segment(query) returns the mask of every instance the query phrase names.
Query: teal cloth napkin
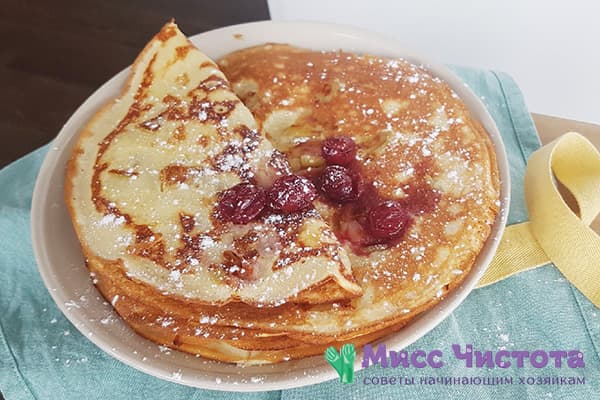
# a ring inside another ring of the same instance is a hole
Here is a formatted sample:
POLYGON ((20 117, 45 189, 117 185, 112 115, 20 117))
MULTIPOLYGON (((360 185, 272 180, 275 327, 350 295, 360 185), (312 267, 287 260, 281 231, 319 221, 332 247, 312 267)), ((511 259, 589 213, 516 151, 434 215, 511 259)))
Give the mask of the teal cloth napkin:
MULTIPOLYGON (((35 179, 48 145, 17 161, 0 171, 0 328, 0 389, 7 400, 34 399, 235 399, 239 398, 300 400, 337 399, 442 399, 455 398, 484 399, 600 399, 600 311, 571 286, 552 265, 523 273, 486 288, 475 290, 453 314, 408 349, 443 350, 445 364, 442 368, 404 369, 372 367, 357 373, 353 384, 343 385, 336 380, 299 389, 243 394, 193 389, 153 378, 123 364, 105 354, 84 337, 66 320, 52 301, 39 276, 30 244, 30 204, 35 179), (451 344, 473 344, 475 350, 579 350, 584 353, 585 369, 555 368, 551 362, 548 367, 537 369, 526 363, 524 368, 466 368, 464 362, 453 358, 451 348, 451 344), (420 377, 513 377, 513 385, 470 385, 419 384, 420 377), (518 377, 529 378, 576 377, 585 378, 585 384, 519 384, 518 377), (364 385, 364 379, 379 376, 415 377, 416 385, 364 385)), ((455 71, 483 100, 496 122, 503 136, 511 167, 512 197, 509 224, 527 220, 523 189, 523 177, 527 158, 540 144, 519 88, 506 74, 455 67, 455 71)))

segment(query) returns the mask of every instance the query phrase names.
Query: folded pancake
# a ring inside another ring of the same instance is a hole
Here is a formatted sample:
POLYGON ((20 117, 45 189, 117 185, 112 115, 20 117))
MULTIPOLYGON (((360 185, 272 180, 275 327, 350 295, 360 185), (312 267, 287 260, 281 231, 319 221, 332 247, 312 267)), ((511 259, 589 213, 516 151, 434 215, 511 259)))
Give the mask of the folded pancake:
MULTIPOLYGON (((269 188, 277 177, 289 174, 289 166, 284 156, 272 147, 259 131, 251 114, 232 91, 227 80, 215 63, 193 46, 173 23, 168 23, 148 44, 132 66, 129 79, 120 96, 100 110, 82 130, 67 169, 65 198, 88 265, 100 274, 107 271, 97 266, 111 266, 128 280, 153 289, 152 296, 143 299, 166 318, 169 311, 160 308, 162 298, 176 298, 180 301, 213 306, 239 302, 258 307, 274 306, 287 302, 312 304, 351 299, 362 292, 353 277, 346 252, 315 209, 289 214, 267 213, 245 224, 226 223, 215 217, 215 206, 223 192, 242 181, 269 188)), ((102 289, 106 298, 117 305, 119 297, 102 289)), ((192 319, 200 321, 199 315, 189 315, 192 319)), ((170 329, 168 321, 160 326, 170 329)), ((98 276, 109 281, 111 276, 98 276)), ((121 313, 127 321, 130 315, 121 313)))

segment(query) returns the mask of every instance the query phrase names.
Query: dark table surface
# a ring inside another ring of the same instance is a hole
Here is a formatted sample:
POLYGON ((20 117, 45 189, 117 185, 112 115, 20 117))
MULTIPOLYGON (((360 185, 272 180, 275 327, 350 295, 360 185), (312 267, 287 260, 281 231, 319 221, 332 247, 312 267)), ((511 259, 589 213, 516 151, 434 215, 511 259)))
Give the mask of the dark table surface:
POLYGON ((251 21, 270 19, 266 0, 94 0, 0 0, 0 36, 2 43, 0 50, 0 131, 3 137, 3 144, 0 148, 0 168, 50 141, 80 104, 104 82, 131 63, 148 40, 171 18, 175 18, 181 29, 189 36, 224 26, 251 21))

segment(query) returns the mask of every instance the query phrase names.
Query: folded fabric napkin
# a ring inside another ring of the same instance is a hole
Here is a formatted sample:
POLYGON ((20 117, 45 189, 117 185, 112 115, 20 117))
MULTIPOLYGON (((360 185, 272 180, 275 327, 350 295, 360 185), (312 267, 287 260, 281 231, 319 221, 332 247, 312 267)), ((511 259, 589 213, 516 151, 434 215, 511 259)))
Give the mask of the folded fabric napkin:
MULTIPOLYGON (((445 365, 440 368, 391 368, 371 367, 356 373, 354 384, 342 384, 337 380, 298 389, 245 394, 200 390, 159 380, 127 366, 105 354, 78 332, 61 313, 50 298, 37 271, 30 242, 30 209, 32 192, 36 176, 48 145, 0 170, 0 267, 0 390, 7 400, 34 399, 199 399, 295 399, 302 400, 333 399, 392 399, 403 398, 436 399, 459 398, 494 399, 596 399, 600 397, 600 311, 567 282, 552 265, 522 273, 490 286, 475 290, 453 314, 431 332, 407 349, 443 350, 445 365), (555 367, 553 359, 545 368, 534 368, 527 361, 522 369, 515 365, 508 368, 467 368, 464 361, 454 358, 451 344, 459 344, 464 352, 466 344, 472 344, 474 350, 489 351, 580 350, 584 355, 585 368, 555 367), (372 377, 414 378, 414 384, 374 385, 372 377), (512 378, 513 382, 499 381, 499 377, 512 378)), ((537 134, 519 89, 510 76, 500 73, 455 67, 455 72, 480 96, 498 125, 506 146, 511 169, 512 195, 509 225, 527 220, 523 189, 523 179, 527 157, 540 146, 537 134)))

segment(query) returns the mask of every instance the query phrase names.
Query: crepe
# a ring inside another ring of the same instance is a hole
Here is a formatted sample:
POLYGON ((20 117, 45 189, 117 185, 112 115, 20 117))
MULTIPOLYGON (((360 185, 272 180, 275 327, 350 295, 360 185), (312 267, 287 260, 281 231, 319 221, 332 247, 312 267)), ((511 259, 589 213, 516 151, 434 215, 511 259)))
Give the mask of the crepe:
MULTIPOLYGON (((338 254, 299 266, 316 274, 328 274, 327 285, 315 286, 315 278, 306 283, 310 290, 282 294, 266 302, 260 297, 239 298, 239 294, 220 297, 211 292, 210 299, 163 287, 164 280, 149 279, 127 264, 128 255, 115 258, 91 256, 87 245, 97 244, 99 235, 88 230, 77 209, 81 196, 89 198, 90 175, 81 180, 75 172, 69 172, 73 183, 67 194, 82 243, 98 288, 134 330, 157 343, 217 360, 248 364, 273 363, 320 354, 328 347, 351 342, 358 346, 397 331, 458 287, 469 272, 489 235, 499 209, 499 180, 494 149, 488 135, 454 91, 447 84, 421 67, 402 60, 337 51, 323 52, 271 44, 237 51, 218 61, 224 75, 211 62, 187 57, 169 66, 177 73, 158 73, 152 84, 172 90, 180 70, 210 65, 210 73, 221 78, 219 93, 236 103, 235 111, 243 114, 244 125, 257 130, 264 153, 254 151, 238 167, 263 171, 274 151, 270 143, 288 160, 293 173, 311 179, 320 190, 313 209, 302 213, 303 218, 319 225, 318 246, 333 246, 338 254), (325 143, 332 138, 343 138, 357 146, 349 167, 362 188, 358 196, 332 197, 323 184, 327 162, 325 143), (382 204, 400 208, 394 220, 403 226, 388 238, 369 228, 371 212, 382 204), (232 88, 253 114, 257 124, 231 92, 232 88)), ((169 60, 185 40, 174 34, 179 43, 175 45, 163 37, 170 24, 152 41, 133 66, 132 88, 153 52, 169 60)), ((261 289, 281 293, 280 286, 289 287, 288 277, 275 274, 261 289)), ((154 207, 162 212, 154 220, 173 221, 176 208, 161 200, 154 207)), ((195 210, 195 226, 212 221, 207 202, 195 210)), ((85 166, 93 167, 94 161, 75 152, 69 171, 85 166)), ((121 118, 103 111, 96 120, 105 118, 103 124, 118 125, 121 118)), ((236 232, 268 221, 260 220, 234 227, 236 232)), ((149 113, 139 123, 153 126, 156 113, 149 113)), ((199 150, 180 162, 186 165, 205 150, 199 150)), ((106 246, 112 248, 120 239, 107 235, 106 246)), ((214 192, 236 184, 241 178, 233 178, 214 192)), ((135 150, 149 159, 151 153, 142 145, 135 150)), ((178 135, 176 125, 164 130, 165 134, 178 135)), ((180 233, 162 229, 163 238, 180 233)), ((205 250, 220 249, 212 240, 205 250)), ((82 148, 95 156, 93 144, 82 148)), ((228 118, 227 130, 239 123, 228 118)), ((213 121, 210 126, 218 132, 222 125, 213 121)), ((207 275, 195 274, 192 281, 205 279, 207 275)), ((127 171, 130 165, 125 163, 119 170, 127 171)), ((207 163, 192 163, 197 169, 207 163)), ((211 182, 202 191, 219 184, 211 182)), ((89 127, 99 126, 93 119, 89 127)))
POLYGON ((289 175, 289 165, 256 128, 254 118, 232 91, 227 80, 215 64, 186 39, 174 23, 168 23, 148 44, 132 66, 129 79, 121 95, 98 112, 82 130, 67 169, 65 198, 88 265, 116 265, 127 278, 157 289, 157 297, 170 296, 207 305, 222 305, 231 302, 241 302, 259 307, 291 302, 312 304, 352 298, 361 293, 353 277, 346 252, 314 208, 290 214, 264 212, 246 224, 220 220, 214 209, 226 191, 240 182, 248 182, 267 189, 278 177, 289 175))

